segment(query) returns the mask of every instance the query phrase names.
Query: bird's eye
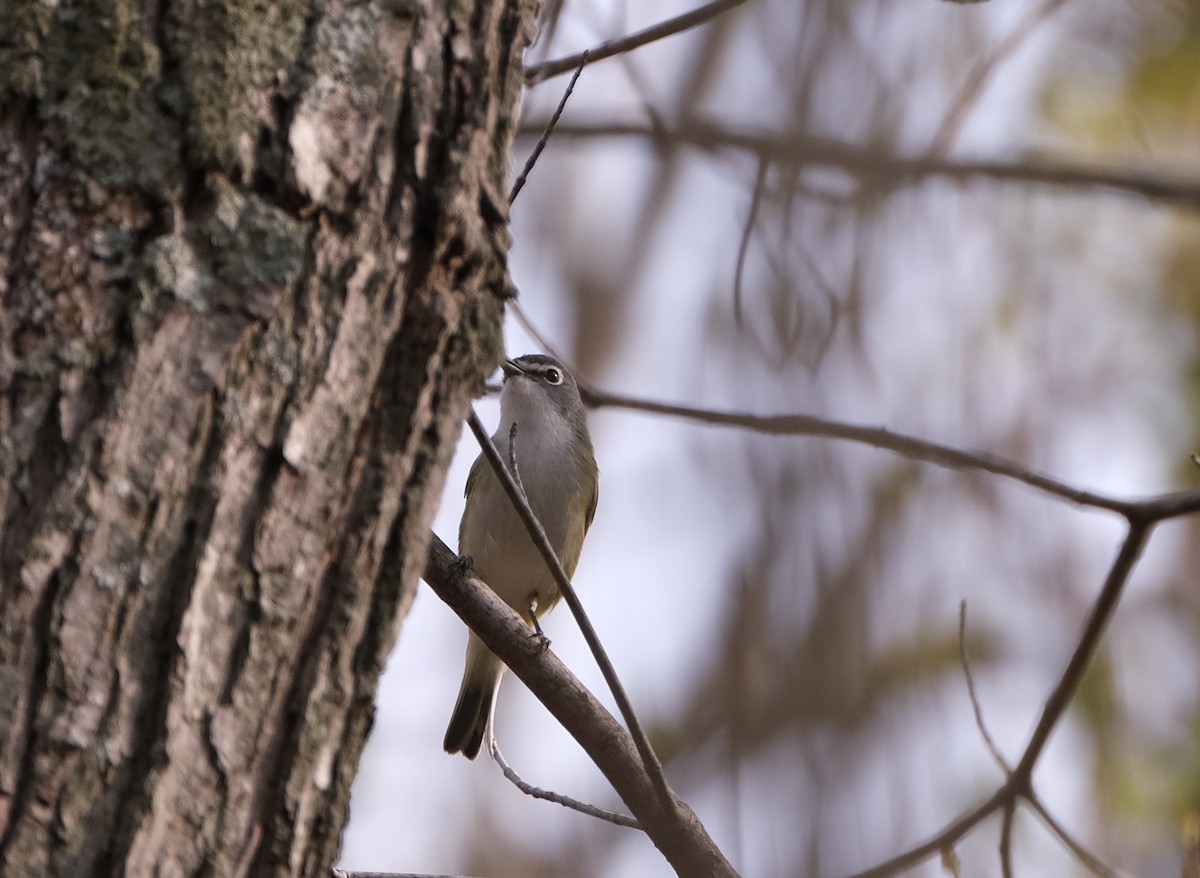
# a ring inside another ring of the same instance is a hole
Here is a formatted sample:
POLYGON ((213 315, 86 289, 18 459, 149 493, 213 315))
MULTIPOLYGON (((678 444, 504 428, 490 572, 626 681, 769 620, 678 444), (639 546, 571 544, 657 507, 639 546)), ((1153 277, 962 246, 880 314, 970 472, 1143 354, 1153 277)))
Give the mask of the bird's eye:
POLYGON ((560 385, 563 380, 562 374, 558 369, 550 368, 543 373, 546 382, 552 385, 560 385))

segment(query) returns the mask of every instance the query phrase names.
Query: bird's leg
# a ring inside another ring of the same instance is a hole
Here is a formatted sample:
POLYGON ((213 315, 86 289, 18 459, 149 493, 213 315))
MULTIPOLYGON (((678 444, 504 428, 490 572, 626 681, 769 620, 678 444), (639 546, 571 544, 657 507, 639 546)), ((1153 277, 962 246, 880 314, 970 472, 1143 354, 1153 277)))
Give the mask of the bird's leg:
POLYGON ((459 573, 467 573, 471 571, 473 567, 473 560, 472 556, 465 554, 457 556, 452 565, 459 573))
POLYGON ((550 645, 550 640, 544 633, 539 623, 537 611, 539 603, 536 593, 529 597, 528 615, 534 629, 534 637, 540 641, 539 647, 539 651, 545 651, 550 645))

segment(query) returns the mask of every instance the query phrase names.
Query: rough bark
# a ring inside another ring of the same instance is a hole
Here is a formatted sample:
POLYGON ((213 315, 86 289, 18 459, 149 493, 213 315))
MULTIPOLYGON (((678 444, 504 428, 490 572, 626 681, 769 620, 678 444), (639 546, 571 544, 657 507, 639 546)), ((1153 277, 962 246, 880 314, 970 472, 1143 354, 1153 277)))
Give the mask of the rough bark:
POLYGON ((87 0, 12 0, 0 7, 0 701, 0 875, 325 875, 336 852, 350 785, 371 720, 376 682, 426 560, 429 526, 467 406, 500 356, 499 319, 508 292, 505 178, 521 89, 521 56, 532 30, 533 0, 368 3, 87 0))

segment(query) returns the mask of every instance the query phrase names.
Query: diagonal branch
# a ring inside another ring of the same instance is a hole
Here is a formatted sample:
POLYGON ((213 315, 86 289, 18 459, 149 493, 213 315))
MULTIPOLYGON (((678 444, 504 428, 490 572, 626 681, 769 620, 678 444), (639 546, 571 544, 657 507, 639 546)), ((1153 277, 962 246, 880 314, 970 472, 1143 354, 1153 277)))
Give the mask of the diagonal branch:
POLYGON ((1133 518, 1124 541, 1106 577, 1105 582, 1090 612, 1073 653, 1058 683, 1047 699, 1042 714, 1018 763, 1003 785, 984 803, 956 820, 932 838, 868 870, 858 873, 852 878, 883 878, 898 873, 950 847, 998 809, 1003 811, 1004 819, 1000 849, 1003 871, 1009 875, 1011 871, 1010 839, 1013 813, 1020 799, 1032 800, 1031 775, 1050 735, 1076 691, 1153 527, 1153 523, 1133 518))
POLYGON ((1105 628, 1115 609, 1133 568, 1138 560, 1153 527, 1153 523, 1134 520, 1092 608, 1076 647, 1059 681, 1047 700, 1040 718, 1021 758, 1013 772, 1013 782, 1024 788, 1028 788, 1032 771, 1052 731, 1074 695, 1095 652, 1105 628))
MULTIPOLYGON (((1042 803, 1030 784, 1023 797, 1050 831, 1073 853, 1083 866, 1101 878, 1118 878, 1118 873, 1073 837, 1055 818, 1042 803)), ((977 727, 993 759, 1006 777, 1010 777, 1013 771, 1000 752, 985 723, 967 653, 966 638, 966 600, 960 601, 959 629, 959 642, 960 658, 977 727)), ((1001 846, 1003 857, 1007 843, 1002 837, 1001 846)), ((1011 824, 1006 815, 1005 828, 1011 824)))
MULTIPOLYGON (((1041 491, 1081 505, 1108 510, 1126 516, 1132 515, 1138 507, 1138 502, 1122 500, 1074 487, 1051 477, 1039 474, 1008 460, 981 452, 968 451, 878 427, 859 426, 803 414, 759 415, 659 402, 606 392, 580 383, 585 404, 595 408, 611 407, 676 417, 714 426, 742 428, 770 435, 802 435, 846 440, 889 450, 910 458, 924 461, 948 468, 977 470, 1017 481, 1041 491)), ((1191 503, 1200 504, 1200 491, 1170 496, 1178 507, 1189 508, 1191 503)))
POLYGON ((511 206, 523 188, 529 175, 546 146, 565 108, 567 102, 573 93, 575 86, 584 67, 589 59, 589 51, 584 51, 580 56, 578 63, 570 80, 558 104, 547 125, 510 190, 508 200, 511 206))
POLYGON ((668 808, 649 779, 630 735, 549 649, 544 649, 544 641, 532 636, 522 618, 479 580, 457 568, 457 556, 433 534, 424 577, 432 589, 518 677, 583 748, 678 874, 738 878, 735 872, 688 805, 673 795, 668 808))
POLYGON ((1035 793, 1030 792, 1025 799, 1054 835, 1073 853, 1083 866, 1101 878, 1121 878, 1120 873, 1103 861, 1073 837, 1049 812, 1035 793))
POLYGON ((545 80, 567 72, 580 65, 585 55, 591 61, 597 61, 628 52, 647 44, 688 30, 704 23, 748 1, 746 0, 715 0, 692 11, 672 18, 624 37, 602 43, 584 52, 532 65, 525 69, 526 86, 533 86, 545 80))
POLYGON ((847 878, 885 878, 910 868, 951 847, 1004 804, 1011 799, 1010 789, 1006 786, 999 789, 983 803, 953 821, 940 832, 928 840, 869 869, 853 874, 847 878))

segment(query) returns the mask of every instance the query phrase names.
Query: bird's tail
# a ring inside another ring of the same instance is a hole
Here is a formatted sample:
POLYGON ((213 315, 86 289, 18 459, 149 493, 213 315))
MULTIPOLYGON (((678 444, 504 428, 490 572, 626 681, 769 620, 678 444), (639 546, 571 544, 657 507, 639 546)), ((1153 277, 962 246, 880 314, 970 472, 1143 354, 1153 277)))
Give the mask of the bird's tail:
POLYGON ((452 754, 461 752, 466 758, 474 760, 478 753, 490 722, 494 697, 504 668, 499 659, 487 649, 472 632, 469 638, 463 679, 456 704, 444 737, 443 746, 446 752, 452 754))

